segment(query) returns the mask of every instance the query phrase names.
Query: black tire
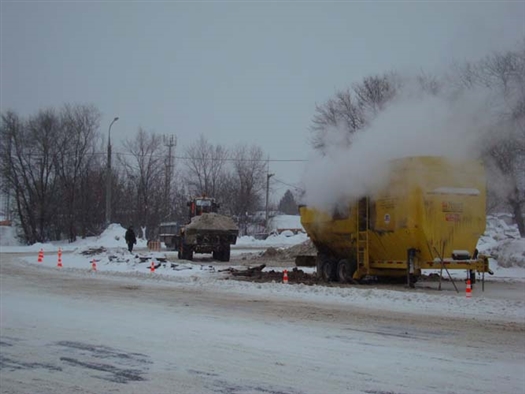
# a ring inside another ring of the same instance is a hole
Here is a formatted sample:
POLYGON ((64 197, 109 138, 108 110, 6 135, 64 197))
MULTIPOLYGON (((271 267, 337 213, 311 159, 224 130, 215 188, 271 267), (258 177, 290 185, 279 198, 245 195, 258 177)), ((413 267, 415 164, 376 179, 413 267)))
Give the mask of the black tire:
POLYGON ((325 258, 323 256, 319 255, 317 255, 316 262, 316 269, 317 275, 320 279, 322 275, 321 275, 323 263, 325 260, 325 258))
POLYGON ((355 260, 349 260, 343 259, 338 262, 337 268, 337 277, 340 283, 349 283, 353 282, 353 275, 357 269, 357 265, 355 260))
POLYGON ((182 254, 180 249, 179 247, 178 254, 178 259, 181 260, 182 258, 182 254))
POLYGON ((230 250, 231 252, 230 244, 226 244, 228 245, 224 245, 222 251, 221 255, 222 259, 221 260, 225 262, 229 262, 230 260, 230 250))
POLYGON ((328 282, 335 281, 337 276, 336 275, 336 262, 332 260, 325 260, 322 262, 320 274, 323 280, 328 282))
POLYGON ((221 261, 221 257, 219 252, 217 251, 213 251, 212 254, 213 259, 216 260, 221 261))

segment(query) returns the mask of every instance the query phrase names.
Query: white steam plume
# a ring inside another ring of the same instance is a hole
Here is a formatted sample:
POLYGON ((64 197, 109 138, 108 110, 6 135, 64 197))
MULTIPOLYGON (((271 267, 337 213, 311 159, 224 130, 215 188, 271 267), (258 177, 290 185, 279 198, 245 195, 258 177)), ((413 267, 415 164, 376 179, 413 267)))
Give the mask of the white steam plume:
POLYGON ((305 186, 304 203, 325 210, 330 210, 338 204, 379 190, 386 182, 386 162, 392 159, 410 156, 443 156, 456 159, 465 158, 479 158, 488 131, 495 122, 488 91, 480 90, 471 90, 460 96, 453 99, 426 95, 420 92, 415 94, 405 89, 390 105, 374 119, 368 127, 350 137, 352 143, 348 144, 349 134, 346 130, 333 128, 326 133, 324 141, 326 147, 323 156, 317 153, 313 154, 306 166, 302 181, 305 186))

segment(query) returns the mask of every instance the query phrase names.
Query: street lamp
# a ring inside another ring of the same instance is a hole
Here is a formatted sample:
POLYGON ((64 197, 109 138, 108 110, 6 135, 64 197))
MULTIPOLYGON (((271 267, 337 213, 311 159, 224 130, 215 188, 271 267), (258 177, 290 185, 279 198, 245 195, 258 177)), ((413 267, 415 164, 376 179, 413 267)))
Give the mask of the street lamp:
POLYGON ((266 195, 266 200, 265 219, 265 230, 268 234, 269 230, 268 226, 269 212, 269 192, 270 178, 276 174, 271 174, 267 173, 266 195))
POLYGON ((107 168, 106 191, 106 226, 109 226, 111 218, 111 180, 112 176, 111 165, 111 138, 110 140, 111 132, 111 128, 114 123, 119 120, 119 117, 115 117, 109 126, 108 136, 107 155, 107 168))

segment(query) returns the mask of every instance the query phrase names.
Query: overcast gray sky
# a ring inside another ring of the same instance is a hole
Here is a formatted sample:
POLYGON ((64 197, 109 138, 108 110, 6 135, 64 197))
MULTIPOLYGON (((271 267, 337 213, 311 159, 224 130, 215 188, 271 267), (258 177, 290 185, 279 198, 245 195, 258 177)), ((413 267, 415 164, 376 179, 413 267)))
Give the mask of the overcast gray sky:
MULTIPOLYGON (((175 134, 179 142, 177 154, 203 134, 213 143, 231 147, 240 142, 259 145, 273 159, 305 159, 310 151, 308 129, 317 103, 322 103, 340 89, 368 75, 393 70, 439 72, 453 62, 479 58, 493 50, 511 48, 525 36, 525 2, 385 1, 381 2, 275 1, 139 2, 1 1, 1 110, 13 109, 23 116, 47 107, 59 107, 66 103, 92 103, 102 112, 101 131, 105 133, 114 116, 121 117, 111 130, 114 143, 136 133, 139 126, 163 134, 175 134)), ((277 180, 296 185, 305 163, 271 162, 270 169, 277 180)), ((275 184, 278 193, 284 193, 286 186, 275 184)))

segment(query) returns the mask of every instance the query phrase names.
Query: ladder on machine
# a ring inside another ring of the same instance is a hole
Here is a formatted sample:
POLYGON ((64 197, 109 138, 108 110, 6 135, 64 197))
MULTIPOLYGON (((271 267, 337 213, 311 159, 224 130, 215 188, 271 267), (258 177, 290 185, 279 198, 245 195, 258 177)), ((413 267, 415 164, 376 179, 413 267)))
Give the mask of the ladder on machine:
POLYGON ((369 239, 368 235, 369 225, 369 201, 368 197, 363 197, 358 201, 357 206, 356 218, 357 236, 357 250, 356 257, 358 270, 362 267, 369 267, 369 239))

